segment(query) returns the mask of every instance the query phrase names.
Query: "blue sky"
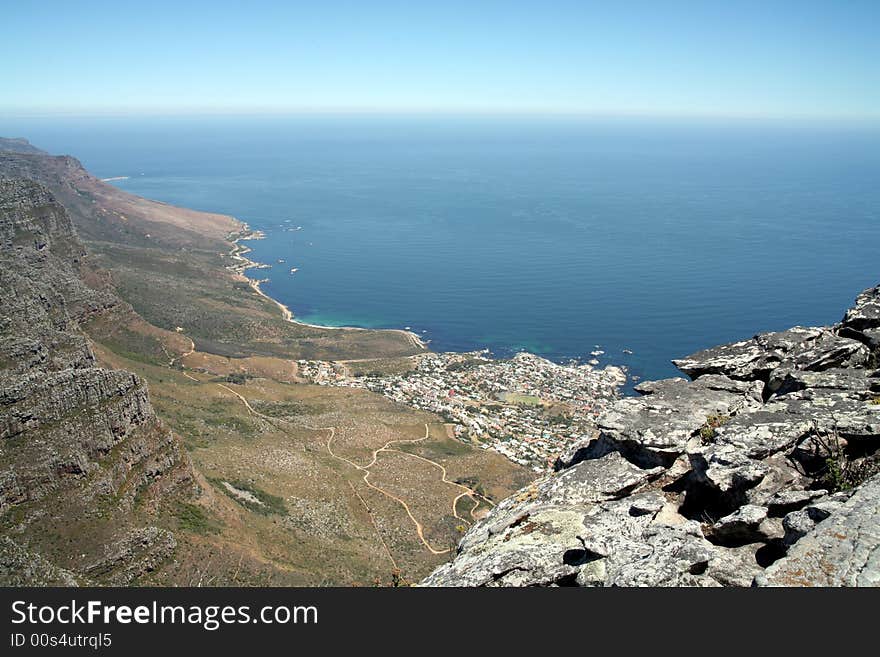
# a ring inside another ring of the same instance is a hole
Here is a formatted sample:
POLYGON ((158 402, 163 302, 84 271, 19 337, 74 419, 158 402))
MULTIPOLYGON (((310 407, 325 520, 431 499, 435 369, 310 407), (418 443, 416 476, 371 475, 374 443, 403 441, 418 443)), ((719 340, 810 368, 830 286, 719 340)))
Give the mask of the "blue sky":
POLYGON ((101 2, 44 0, 40 2, 3 2, 0 47, 0 112, 8 114, 51 113, 227 113, 319 111, 533 113, 880 118, 880 1, 668 1, 639 2, 439 0, 433 2, 341 1, 303 2, 228 1, 194 2, 101 2))

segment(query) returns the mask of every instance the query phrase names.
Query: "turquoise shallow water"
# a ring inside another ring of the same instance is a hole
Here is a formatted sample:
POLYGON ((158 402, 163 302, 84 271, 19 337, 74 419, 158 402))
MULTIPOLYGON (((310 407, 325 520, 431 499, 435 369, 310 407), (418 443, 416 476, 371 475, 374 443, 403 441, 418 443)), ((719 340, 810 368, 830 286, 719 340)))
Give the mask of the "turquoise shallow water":
POLYGON ((835 322, 858 291, 880 281, 880 133, 877 127, 802 123, 594 121, 520 119, 299 117, 293 118, 110 119, 0 121, 0 134, 25 137, 51 152, 76 154, 97 176, 131 176, 115 184, 137 194, 177 204, 235 215, 267 233, 267 240, 250 243, 254 258, 274 265, 252 275, 271 278, 264 288, 307 322, 374 327, 413 327, 439 349, 489 348, 502 355, 524 348, 555 359, 590 358, 590 351, 603 350, 600 361, 627 364, 635 375, 651 378, 677 374, 668 361, 699 348, 797 324, 835 322))

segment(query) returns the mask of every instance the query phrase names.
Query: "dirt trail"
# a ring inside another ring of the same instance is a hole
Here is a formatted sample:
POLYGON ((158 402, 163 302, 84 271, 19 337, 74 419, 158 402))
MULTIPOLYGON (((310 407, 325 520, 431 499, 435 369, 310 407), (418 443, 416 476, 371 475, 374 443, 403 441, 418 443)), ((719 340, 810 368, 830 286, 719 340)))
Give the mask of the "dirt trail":
POLYGON ((217 386, 229 392, 239 398, 251 415, 265 419, 274 425, 274 418, 264 415, 254 409, 246 398, 236 391, 221 383, 216 383, 217 386))
POLYGON ((453 500, 452 507, 453 514, 457 519, 468 522, 457 514, 456 507, 457 502, 461 497, 466 496, 470 497, 475 504, 470 513, 474 519, 473 512, 479 505, 478 497, 491 506, 493 504, 487 499, 468 486, 452 481, 447 478, 447 471, 445 466, 425 457, 410 453, 392 449, 387 451, 398 453, 426 462, 440 469, 442 475, 441 480, 447 484, 458 488, 464 491, 453 500))
POLYGON ((436 555, 445 554, 451 551, 451 547, 439 550, 432 546, 425 537, 423 526, 415 517, 407 502, 401 498, 377 486, 368 480, 371 474, 369 469, 377 462, 378 454, 388 450, 389 445, 402 442, 415 443, 427 439, 429 432, 429 425, 425 423, 425 436, 418 439, 392 440, 372 452, 372 459, 368 465, 364 466, 334 453, 332 449, 332 443, 336 431, 335 427, 326 427, 322 429, 330 432, 327 442, 327 449, 330 455, 337 459, 345 462, 364 473, 362 479, 367 486, 397 502, 403 507, 416 529, 417 536, 427 550, 436 555))
POLYGON ((165 344, 160 344, 161 348, 162 348, 166 355, 170 357, 170 360, 168 364, 169 367, 173 367, 176 361, 180 360, 181 361, 188 356, 195 352, 195 345, 193 340, 187 336, 185 336, 190 342, 190 346, 189 350, 182 354, 178 356, 171 357, 164 345, 165 344))
MULTIPOLYGON (((249 401, 241 394, 224 384, 215 382, 214 384, 235 396, 240 400, 251 415, 258 417, 268 422, 274 426, 277 426, 276 421, 285 421, 281 418, 275 418, 261 413, 252 407, 249 401)), ((212 383, 204 381, 192 376, 185 372, 181 372, 184 376, 194 381, 201 383, 212 383)))
MULTIPOLYGON (((413 444, 425 441, 430 436, 430 426, 425 422, 425 435, 415 439, 395 439, 387 442, 379 448, 372 451, 370 463, 362 465, 333 452, 332 444, 336 431, 336 427, 322 427, 314 430, 330 431, 326 445, 328 452, 331 456, 348 464, 363 473, 362 481, 369 487, 401 505, 414 525, 417 536, 426 549, 436 555, 449 553, 452 548, 438 549, 431 545, 425 537, 423 525, 418 521, 406 501, 374 484, 369 479, 371 473, 370 468, 376 464, 382 452, 395 453, 427 462, 441 471, 441 481, 462 491, 452 502, 452 513, 455 518, 468 524, 472 523, 460 516, 457 511, 456 506, 459 499, 466 496, 475 501, 470 513, 472 519, 476 520, 474 512, 479 505, 481 499, 491 506, 490 501, 469 487, 450 480, 445 466, 430 459, 414 454, 391 448, 392 445, 407 443, 413 444)), ((239 399, 251 415, 258 417, 277 427, 277 421, 288 422, 281 418, 275 418, 265 415, 254 409, 248 400, 238 392, 221 383, 214 383, 219 387, 230 393, 239 399)), ((364 506, 392 564, 396 567, 396 563, 372 515, 372 511, 354 487, 351 487, 364 506)), ((185 377, 199 383, 207 383, 185 372, 181 372, 185 377)))

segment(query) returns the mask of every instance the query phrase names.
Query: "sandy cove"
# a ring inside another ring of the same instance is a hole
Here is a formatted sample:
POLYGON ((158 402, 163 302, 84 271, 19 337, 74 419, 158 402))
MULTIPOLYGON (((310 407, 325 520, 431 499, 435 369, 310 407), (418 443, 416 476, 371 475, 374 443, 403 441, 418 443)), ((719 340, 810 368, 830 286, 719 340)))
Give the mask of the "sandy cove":
POLYGON ((273 303, 280 309, 285 320, 292 323, 313 328, 331 330, 360 331, 389 331, 399 333, 407 336, 416 348, 427 350, 427 345, 416 333, 402 329, 371 329, 359 327, 337 326, 327 326, 308 323, 297 320, 288 306, 267 294, 259 286, 268 279, 252 279, 246 276, 245 272, 249 269, 258 268, 270 268, 264 263, 258 263, 248 258, 244 255, 252 251, 249 247, 240 243, 241 241, 264 239, 266 235, 261 231, 252 231, 247 223, 241 222, 242 228, 238 236, 230 236, 233 247, 228 255, 238 263, 231 267, 258 295, 273 303))

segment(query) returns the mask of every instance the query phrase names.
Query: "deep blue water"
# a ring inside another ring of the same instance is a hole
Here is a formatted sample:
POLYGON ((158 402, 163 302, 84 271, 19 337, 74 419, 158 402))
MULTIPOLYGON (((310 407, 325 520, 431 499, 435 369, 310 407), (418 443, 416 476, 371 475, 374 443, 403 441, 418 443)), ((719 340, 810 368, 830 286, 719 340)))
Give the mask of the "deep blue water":
POLYGON ((502 356, 522 348, 556 359, 587 358, 599 344, 605 362, 627 364, 635 375, 651 378, 677 374, 669 360, 697 349, 796 324, 836 322, 857 292, 880 281, 880 130, 877 126, 804 123, 460 118, 300 117, 270 118, 0 120, 0 135, 23 136, 50 152, 75 154, 98 177, 131 176, 118 186, 149 198, 233 215, 266 232, 267 240, 251 243, 255 259, 278 265, 252 275, 272 278, 265 288, 307 322, 375 327, 413 327, 441 351, 488 347, 502 356))

